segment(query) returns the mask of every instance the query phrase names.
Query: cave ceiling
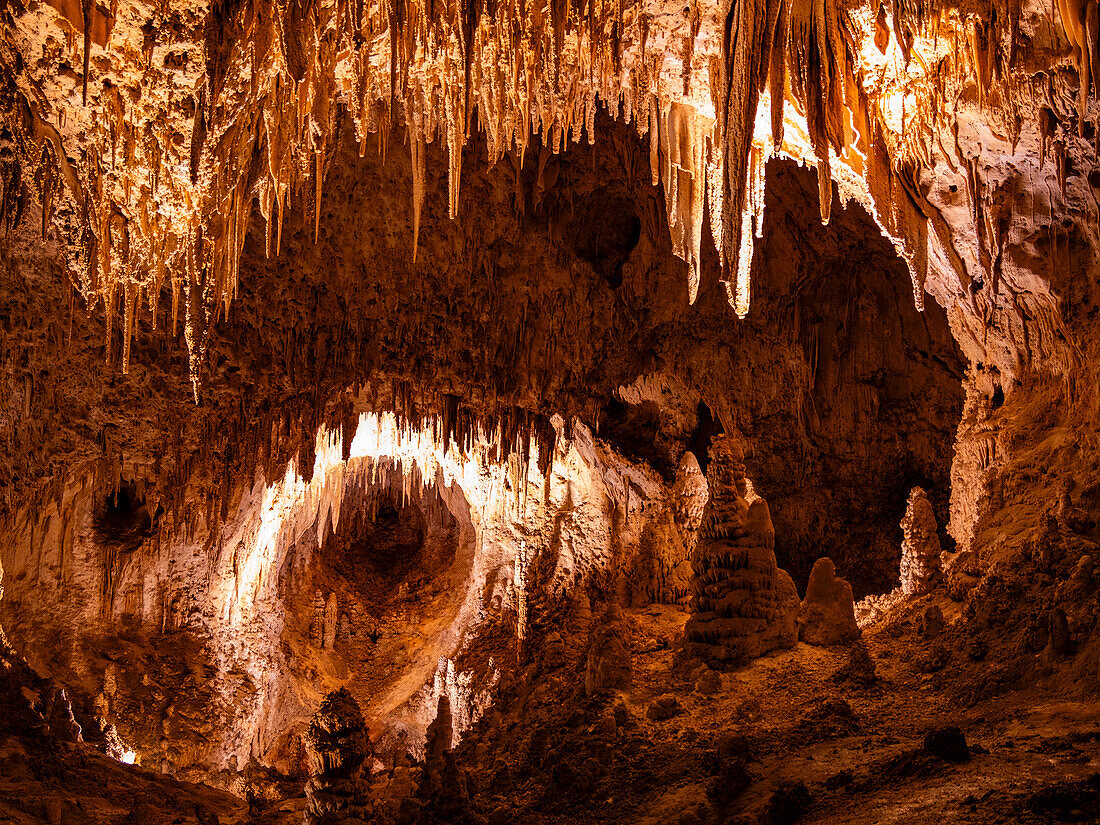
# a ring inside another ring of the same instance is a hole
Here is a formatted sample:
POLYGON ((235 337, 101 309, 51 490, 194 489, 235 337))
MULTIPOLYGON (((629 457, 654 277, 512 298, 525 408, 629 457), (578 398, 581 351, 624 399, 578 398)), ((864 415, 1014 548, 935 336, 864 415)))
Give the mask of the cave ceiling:
MULTIPOLYGON (((211 329, 241 292, 243 254, 250 237, 278 257, 290 213, 301 213, 318 238, 335 196, 332 175, 349 143, 365 153, 404 154, 410 173, 390 229, 411 268, 426 240, 425 203, 431 178, 446 178, 445 214, 460 219, 472 165, 489 169, 538 163, 536 187, 547 186, 545 154, 596 141, 601 111, 633 126, 645 148, 635 173, 659 183, 673 252, 685 262, 686 301, 696 300, 707 248, 717 250, 722 281, 737 317, 750 312, 753 239, 762 231, 766 161, 777 153, 818 167, 821 221, 832 214, 833 184, 841 202, 862 202, 908 265, 918 308, 928 292, 946 308, 967 355, 1009 373, 1020 369, 1018 338, 1033 323, 1056 339, 1056 300, 1034 277, 1033 259, 1092 235, 1053 216, 1096 209, 1080 159, 1093 133, 1089 2, 1051 9, 1042 4, 864 3, 453 3, 111 3, 5 3, 1 60, 5 122, 3 221, 10 227, 37 201, 43 228, 57 235, 67 276, 82 300, 120 330, 118 364, 128 371, 134 330, 156 322, 162 301, 170 304, 169 325, 183 329, 196 400, 207 372, 211 329)), ((1064 370, 1071 353, 1053 339, 1028 355, 1064 370)))
MULTIPOLYGON (((1068 376, 1082 365, 1082 344, 1066 326, 1062 296, 1077 297, 1068 313, 1088 312, 1090 287, 1072 274, 1091 265, 1096 210, 1092 4, 812 3, 289 3, 8 3, 0 11, 0 220, 23 287, 8 314, 10 461, 4 466, 6 506, 49 495, 73 460, 149 463, 179 506, 190 483, 222 514, 258 465, 270 479, 293 454, 308 476, 317 426, 344 426, 350 442, 356 409, 389 409, 413 424, 424 418, 462 446, 483 432, 499 454, 554 440, 553 414, 598 424, 637 415, 653 380, 672 382, 678 421, 638 448, 666 474, 701 427, 692 408, 701 403, 718 423, 758 438, 777 459, 773 482, 790 487, 790 471, 831 474, 842 449, 874 453, 858 422, 884 408, 948 433, 957 424, 958 402, 945 387, 969 366, 974 393, 1010 392, 1029 370, 1068 376), (855 374, 870 390, 838 404, 836 392, 855 374)), ((891 498, 901 500, 906 480, 944 476, 948 454, 929 462, 901 461, 891 498)))

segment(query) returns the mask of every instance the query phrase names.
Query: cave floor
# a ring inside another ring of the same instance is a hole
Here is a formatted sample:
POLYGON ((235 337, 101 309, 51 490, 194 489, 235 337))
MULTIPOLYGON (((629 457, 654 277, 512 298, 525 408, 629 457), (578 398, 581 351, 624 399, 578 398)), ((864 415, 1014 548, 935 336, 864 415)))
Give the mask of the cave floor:
MULTIPOLYGON (((914 667, 923 639, 900 639, 909 649, 899 656, 899 641, 871 628, 864 638, 880 679, 868 688, 837 682, 832 676, 848 661, 847 649, 814 647, 802 643, 722 677, 722 691, 715 697, 675 690, 684 713, 662 723, 648 720, 645 711, 657 696, 670 692, 669 673, 673 650, 651 650, 635 657, 635 685, 626 699, 645 737, 674 754, 713 745, 721 734, 735 729, 750 741, 749 773, 758 777, 726 810, 726 817, 738 810, 757 820, 778 787, 786 781, 804 783, 812 799, 800 823, 880 823, 1097 821, 1100 811, 1075 808, 1073 781, 1086 782, 1100 769, 1100 705, 1067 700, 1043 690, 1019 691, 964 707, 958 685, 946 684, 914 667), (969 761, 954 764, 928 754, 921 745, 928 730, 951 725, 963 730, 973 753, 969 761)), ((649 786, 658 789, 631 801, 614 817, 623 823, 676 823, 686 810, 706 801, 707 777, 666 784, 658 772, 649 786)), ((655 606, 633 611, 643 637, 675 639, 687 614, 655 606)), ((1097 806, 1096 788, 1084 798, 1097 806)))
POLYGON ((86 745, 64 746, 63 752, 35 737, 9 737, 0 743, 0 823, 75 825, 86 823, 124 823, 136 825, 160 825, 166 823, 232 824, 247 821, 248 805, 234 795, 207 786, 178 781, 172 777, 116 761, 86 745))
MULTIPOLYGON (((1100 821, 1100 707, 1034 688, 977 701, 968 684, 921 671, 920 663, 933 643, 883 622, 865 630, 864 639, 880 678, 870 687, 835 681, 834 674, 848 662, 848 649, 798 645, 723 675, 720 693, 705 697, 671 671, 676 642, 687 616, 674 608, 652 606, 628 611, 635 621, 632 687, 603 706, 625 703, 630 719, 617 729, 609 760, 597 781, 585 780, 580 794, 562 779, 578 772, 556 772, 552 763, 556 757, 579 764, 600 727, 598 721, 578 728, 575 708, 586 700, 536 689, 522 715, 528 730, 538 725, 557 725, 542 772, 511 759, 519 790, 486 796, 490 822, 609 822, 655 825, 659 823, 784 822, 785 784, 803 783, 809 794, 798 823, 956 823, 1100 821), (708 757, 726 732, 740 735, 750 784, 722 807, 712 791, 723 782, 708 757), (961 728, 972 753, 965 763, 948 762, 923 749, 927 732, 948 726, 961 728), (682 712, 665 721, 652 721, 646 713, 658 697, 672 693, 682 712)), ((491 754, 523 753, 523 746, 506 736, 491 754)), ((600 715, 600 707, 589 702, 589 717, 600 715)))
MULTIPOLYGON (((488 822, 682 823, 786 821, 781 810, 794 782, 807 790, 799 823, 891 823, 1100 822, 1100 706, 1035 688, 975 701, 964 686, 914 666, 927 640, 877 623, 863 636, 880 678, 869 687, 839 682, 833 676, 848 660, 848 649, 798 645, 721 677, 721 690, 705 697, 671 669, 676 641, 687 615, 672 607, 653 606, 627 611, 634 621, 634 686, 607 699, 583 699, 570 667, 547 674, 532 666, 497 724, 479 727, 473 739, 488 744, 489 765, 474 759, 474 742, 459 747, 459 763, 468 768, 476 807, 488 822), (713 794, 719 780, 712 754, 724 733, 738 734, 749 785, 722 806, 713 794), (965 734, 972 758, 960 763, 945 761, 922 748, 926 732, 947 725, 957 725, 965 734), (658 697, 670 693, 677 697, 681 712, 660 722, 646 715, 658 697), (527 741, 535 729, 550 729, 548 757, 533 765, 527 741), (578 778, 587 753, 601 753, 599 776, 578 778), (612 735, 603 720, 617 706, 621 723, 612 735), (507 783, 493 780, 503 761, 509 764, 507 783), (560 761, 578 766, 560 771, 560 761)), ((40 741, 10 737, 0 744, 0 823, 102 823, 300 823, 305 798, 284 800, 249 818, 248 805, 232 795, 118 763, 79 745, 63 752, 45 749, 40 741)))

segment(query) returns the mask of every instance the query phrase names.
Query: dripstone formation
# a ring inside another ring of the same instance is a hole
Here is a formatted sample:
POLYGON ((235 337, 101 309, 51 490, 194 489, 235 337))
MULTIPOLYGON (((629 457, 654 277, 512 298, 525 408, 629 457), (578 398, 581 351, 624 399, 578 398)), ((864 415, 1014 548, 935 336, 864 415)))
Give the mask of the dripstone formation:
POLYGON ((802 641, 816 645, 833 645, 847 643, 859 637, 860 631, 855 618, 853 592, 848 581, 836 575, 835 566, 829 558, 820 558, 815 563, 807 585, 806 596, 801 605, 798 618, 799 635, 802 641))
POLYGON ((373 750, 359 705, 345 687, 326 696, 311 722, 305 736, 312 763, 312 775, 306 786, 307 808, 304 818, 305 825, 329 825, 335 823, 356 823, 368 821, 372 815, 372 807, 368 802, 368 784, 361 775, 363 763, 373 750))
POLYGON ((904 596, 918 595, 927 591, 931 582, 940 570, 940 556, 941 550, 934 513, 925 491, 919 486, 913 488, 909 495, 906 512, 901 522, 903 537, 900 573, 900 588, 904 596))
POLYGON ((788 573, 778 568, 774 551, 775 534, 767 504, 761 497, 748 502, 743 450, 738 442, 725 435, 717 437, 711 446, 708 474, 710 497, 705 508, 699 538, 692 560, 693 578, 692 614, 684 629, 684 656, 730 664, 741 663, 776 649, 793 647, 797 639, 796 620, 799 604, 796 589, 788 573))
POLYGON ((642 537, 654 566, 653 576, 654 582, 648 599, 687 606, 691 598, 691 557, 698 539, 698 533, 708 495, 707 482, 693 453, 688 450, 679 463, 670 496, 671 518, 656 525, 642 537))
POLYGON ((684 454, 678 467, 672 493, 673 505, 677 523, 684 537, 684 541, 689 551, 694 550, 708 497, 708 484, 695 455, 690 450, 684 454))

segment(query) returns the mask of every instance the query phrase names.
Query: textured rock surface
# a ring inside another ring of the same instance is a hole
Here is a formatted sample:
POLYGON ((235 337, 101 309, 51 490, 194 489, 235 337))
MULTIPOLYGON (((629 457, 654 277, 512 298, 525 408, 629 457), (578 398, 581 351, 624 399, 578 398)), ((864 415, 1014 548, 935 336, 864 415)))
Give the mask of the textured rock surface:
POLYGON ((693 555, 692 614, 685 628, 684 645, 686 654, 713 661, 737 664, 778 648, 791 647, 798 640, 795 625, 799 602, 791 577, 777 567, 774 550, 775 535, 766 503, 759 497, 748 503, 743 451, 739 443, 731 436, 718 436, 712 444, 708 472, 709 498, 705 507, 700 537, 693 555))
POLYGON ((900 585, 903 596, 912 596, 925 592, 930 586, 935 575, 939 572, 941 548, 934 514, 924 489, 915 486, 910 493, 901 525, 903 532, 900 585))
POLYGON ((313 766, 310 778, 306 785, 307 809, 304 819, 305 825, 334 825, 339 822, 362 823, 371 817, 373 806, 368 802, 369 785, 362 775, 364 762, 373 751, 360 708, 352 695, 344 688, 327 695, 307 727, 305 739, 313 766))
POLYGON ((814 2, 447 3, 93 2, 9 0, 0 4, 0 555, 6 574, 0 620, 42 677, 5 673, 12 736, 0 743, 0 812, 15 821, 138 820, 245 818, 238 806, 103 764, 88 748, 242 792, 257 770, 300 775, 307 720, 324 695, 346 683, 384 750, 392 818, 478 819, 484 802, 496 822, 595 816, 627 822, 794 816, 808 787, 822 819, 906 805, 909 821, 1099 817, 1088 776, 1100 641, 1098 600, 1100 288, 1097 151, 1098 3, 814 2), (915 485, 932 491, 905 515, 900 588, 867 617, 878 639, 837 673, 842 653, 802 646, 754 664, 741 686, 669 682, 669 648, 682 628, 653 603, 683 601, 690 559, 725 541, 694 573, 716 599, 687 626, 704 656, 736 660, 789 641, 791 584, 827 553, 861 596, 889 591, 898 575, 898 520, 915 485), (695 547, 687 451, 706 467, 708 446, 719 432, 742 434, 750 476, 771 507, 748 488, 724 493, 726 527, 695 547), (615 639, 590 604, 650 608, 613 712, 583 694, 588 651, 615 639), (917 749, 913 723, 959 712, 965 701, 993 747, 949 779, 917 749), (406 755, 420 756, 443 697, 452 711, 453 739, 483 728, 485 758, 449 751, 422 790, 406 755), (717 800, 704 795, 713 726, 751 730, 764 747, 719 754, 717 800), (1050 737, 1015 763, 996 754, 1011 722, 1050 737), (866 759, 816 736, 848 736, 864 716, 869 730, 889 730, 866 759), (840 725, 805 712, 806 703, 836 690, 855 712, 840 725), (652 730, 645 710, 672 691, 688 718, 652 730), (137 803, 87 780, 118 780, 137 803), (56 791, 75 777, 72 805, 56 791))
POLYGON ((846 580, 836 575, 835 566, 829 558, 821 558, 816 561, 810 575, 805 596, 801 603, 797 620, 800 640, 814 645, 833 645, 846 643, 858 638, 860 632, 856 622, 852 589, 846 580))

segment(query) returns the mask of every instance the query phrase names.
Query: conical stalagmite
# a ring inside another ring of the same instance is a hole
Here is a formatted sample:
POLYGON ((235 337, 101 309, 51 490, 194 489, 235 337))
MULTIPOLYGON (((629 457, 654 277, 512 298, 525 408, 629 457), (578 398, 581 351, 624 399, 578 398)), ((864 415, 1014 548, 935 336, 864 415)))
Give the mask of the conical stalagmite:
POLYGON ((710 496, 704 511, 699 540, 693 555, 692 614, 684 629, 684 654, 722 664, 739 664, 777 648, 792 647, 798 639, 795 624, 799 601, 791 576, 777 567, 774 550, 775 534, 766 502, 758 497, 750 504, 745 497, 747 489, 742 446, 733 438, 725 435, 716 437, 711 447, 707 477, 710 496))

